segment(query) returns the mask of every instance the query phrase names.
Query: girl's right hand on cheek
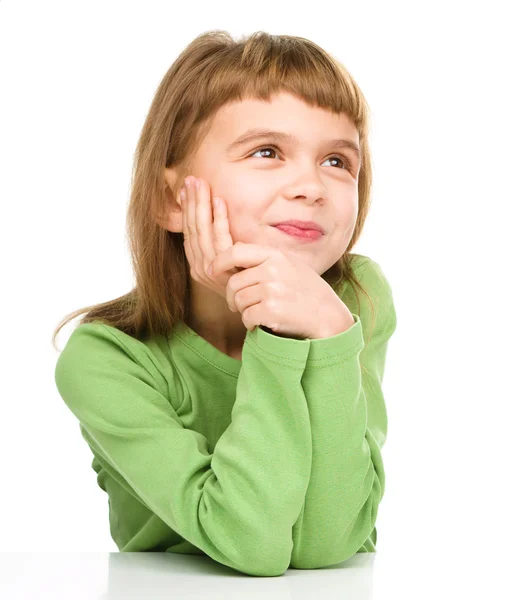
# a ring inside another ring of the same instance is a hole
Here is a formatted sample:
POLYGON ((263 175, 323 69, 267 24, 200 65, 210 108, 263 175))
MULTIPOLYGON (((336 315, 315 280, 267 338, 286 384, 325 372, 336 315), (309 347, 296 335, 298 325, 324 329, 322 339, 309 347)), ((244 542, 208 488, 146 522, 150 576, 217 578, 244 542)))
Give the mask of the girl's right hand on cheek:
POLYGON ((226 203, 222 197, 218 208, 214 209, 211 202, 211 192, 210 187, 201 177, 199 189, 195 184, 197 179, 189 175, 185 180, 185 186, 180 193, 182 209, 184 248, 190 267, 190 274, 194 280, 205 285, 225 298, 228 280, 234 274, 244 269, 235 267, 214 278, 207 274, 207 269, 217 255, 234 244, 230 234, 226 203))

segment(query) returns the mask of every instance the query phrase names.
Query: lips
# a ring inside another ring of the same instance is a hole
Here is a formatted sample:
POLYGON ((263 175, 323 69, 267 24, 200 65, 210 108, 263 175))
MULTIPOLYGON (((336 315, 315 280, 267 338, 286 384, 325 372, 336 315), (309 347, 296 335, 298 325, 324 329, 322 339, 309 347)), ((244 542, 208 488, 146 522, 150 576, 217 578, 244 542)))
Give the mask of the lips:
POLYGON ((322 234, 324 234, 324 230, 319 224, 312 221, 288 220, 287 221, 279 222, 272 225, 276 227, 281 226, 289 226, 297 228, 303 230, 313 230, 318 231, 322 234))
POLYGON ((313 229, 303 229, 295 227, 288 225, 275 225, 274 228, 294 238, 303 241, 314 241, 319 239, 323 237, 323 235, 320 231, 313 229))

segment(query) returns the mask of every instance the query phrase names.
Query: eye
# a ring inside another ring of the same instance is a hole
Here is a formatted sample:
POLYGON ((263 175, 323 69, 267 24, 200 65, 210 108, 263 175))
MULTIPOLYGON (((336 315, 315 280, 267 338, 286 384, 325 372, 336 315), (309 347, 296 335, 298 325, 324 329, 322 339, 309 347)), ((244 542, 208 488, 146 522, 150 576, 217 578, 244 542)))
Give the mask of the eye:
MULTIPOLYGON (((342 169, 347 170, 346 165, 350 167, 352 166, 350 160, 345 155, 341 154, 339 155, 331 155, 331 159, 339 160, 345 165, 342 169)), ((250 157, 259 152, 266 150, 270 150, 276 152, 280 152, 280 149, 276 146, 264 146, 252 152, 249 156, 250 157)), ((267 156, 263 158, 268 158, 267 156)))

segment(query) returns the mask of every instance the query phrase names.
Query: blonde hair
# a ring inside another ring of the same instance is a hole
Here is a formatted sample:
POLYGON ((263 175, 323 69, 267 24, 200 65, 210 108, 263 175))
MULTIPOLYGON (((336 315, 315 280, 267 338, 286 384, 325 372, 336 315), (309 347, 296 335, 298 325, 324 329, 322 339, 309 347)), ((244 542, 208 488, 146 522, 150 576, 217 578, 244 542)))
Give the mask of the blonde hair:
POLYGON ((82 308, 68 314, 53 332, 52 342, 56 350, 56 337, 65 323, 86 312, 79 324, 98 321, 114 327, 138 339, 159 334, 170 336, 175 325, 188 317, 190 268, 185 255, 182 233, 168 231, 157 222, 156 215, 164 214, 167 208, 164 173, 166 167, 176 166, 179 176, 172 194, 176 197, 185 176, 191 173, 191 159, 210 128, 213 115, 225 104, 247 98, 268 100, 280 91, 289 92, 311 105, 347 115, 358 129, 362 161, 358 181, 358 214, 352 238, 343 256, 321 276, 338 294, 345 285, 357 286, 369 299, 374 313, 373 302, 355 276, 351 261, 360 255, 349 253, 360 236, 369 210, 372 172, 368 142, 369 108, 361 91, 344 66, 312 41, 302 37, 274 35, 259 31, 235 41, 226 30, 211 30, 199 35, 182 51, 160 82, 143 126, 134 156, 130 200, 127 211, 126 226, 136 284, 132 290, 116 299, 82 308))

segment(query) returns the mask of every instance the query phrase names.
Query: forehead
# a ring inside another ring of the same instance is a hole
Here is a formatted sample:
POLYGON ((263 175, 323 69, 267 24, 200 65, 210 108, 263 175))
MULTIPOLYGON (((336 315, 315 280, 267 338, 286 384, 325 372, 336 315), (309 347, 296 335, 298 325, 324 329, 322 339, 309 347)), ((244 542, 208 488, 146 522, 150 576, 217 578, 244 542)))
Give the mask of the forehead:
POLYGON ((228 144, 249 129, 258 128, 272 129, 289 133, 304 143, 337 137, 347 137, 357 142, 359 138, 358 132, 352 121, 344 114, 335 114, 328 110, 320 107, 313 107, 302 100, 285 91, 273 97, 271 101, 266 101, 256 98, 247 98, 240 101, 235 101, 223 106, 216 112, 207 136, 209 142, 216 144, 228 144))

